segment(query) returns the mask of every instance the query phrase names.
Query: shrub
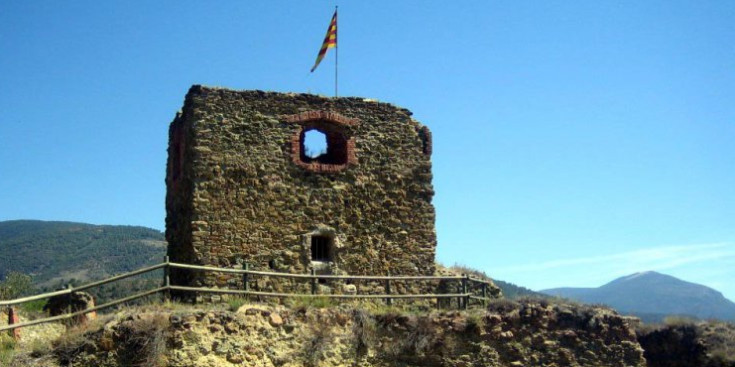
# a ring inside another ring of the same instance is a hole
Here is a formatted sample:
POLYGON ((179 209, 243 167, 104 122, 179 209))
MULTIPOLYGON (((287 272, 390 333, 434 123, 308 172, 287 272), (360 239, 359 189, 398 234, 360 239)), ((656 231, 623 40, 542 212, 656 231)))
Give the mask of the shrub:
POLYGON ((488 304, 487 309, 490 311, 494 311, 502 314, 507 313, 520 308, 520 304, 518 302, 508 299, 503 298, 491 300, 488 304))
POLYGON ((30 276, 17 272, 10 272, 2 282, 0 282, 0 300, 14 299, 28 292, 32 289, 32 281, 30 276))
POLYGON ((468 312, 466 316, 466 324, 465 331, 471 334, 479 334, 483 330, 485 326, 484 317, 484 313, 474 312, 468 312))
POLYGON ((21 304, 19 307, 24 313, 24 315, 30 319, 35 319, 40 317, 47 316, 43 309, 47 301, 48 300, 42 299, 37 300, 21 304))
POLYGON ((165 365, 165 354, 167 350, 167 346, 169 323, 169 318, 163 314, 147 314, 140 317, 136 317, 120 324, 116 334, 117 337, 115 341, 118 352, 118 359, 121 365, 130 366, 160 366, 165 365))
POLYGON ((87 326, 80 326, 80 327, 69 329, 56 340, 52 344, 54 353, 62 365, 73 365, 76 358, 84 352, 93 352, 96 348, 92 334, 87 326))
POLYGON ((352 328, 354 344, 357 357, 366 355, 369 349, 377 343, 378 337, 377 324, 375 318, 364 309, 360 308, 361 309, 355 309, 353 313, 353 328, 352 328))

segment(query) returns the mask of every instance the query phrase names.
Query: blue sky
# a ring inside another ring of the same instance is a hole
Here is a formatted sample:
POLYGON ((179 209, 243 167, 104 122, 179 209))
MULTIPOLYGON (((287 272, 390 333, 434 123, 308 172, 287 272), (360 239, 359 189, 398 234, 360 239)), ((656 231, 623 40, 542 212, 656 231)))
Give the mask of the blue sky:
MULTIPOLYGON (((435 204, 437 210, 438 260, 446 264, 460 263, 484 270, 491 276, 536 289, 564 286, 599 286, 616 277, 640 271, 655 270, 714 287, 735 300, 735 52, 735 2, 727 1, 464 1, 341 1, 339 19, 340 95, 368 97, 406 107, 433 131, 435 204)), ((0 220, 35 219, 164 227, 164 180, 168 126, 191 84, 333 95, 334 53, 332 49, 315 73, 309 74, 333 11, 334 2, 72 1, 3 1, 0 10, 0 220)))

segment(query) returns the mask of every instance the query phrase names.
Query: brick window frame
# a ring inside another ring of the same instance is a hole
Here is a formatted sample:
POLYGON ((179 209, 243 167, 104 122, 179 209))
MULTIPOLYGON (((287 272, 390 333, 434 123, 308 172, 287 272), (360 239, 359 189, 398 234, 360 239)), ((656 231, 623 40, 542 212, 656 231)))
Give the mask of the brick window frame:
POLYGON ((348 118, 334 112, 324 111, 309 111, 298 114, 282 116, 282 120, 288 123, 296 124, 298 127, 291 136, 290 146, 291 150, 290 154, 293 163, 311 172, 320 173, 334 173, 342 171, 357 163, 354 137, 351 136, 351 128, 359 124, 359 120, 348 118), (316 130, 324 134, 327 140, 327 148, 326 161, 307 158, 304 149, 304 139, 306 132, 311 130, 316 130))

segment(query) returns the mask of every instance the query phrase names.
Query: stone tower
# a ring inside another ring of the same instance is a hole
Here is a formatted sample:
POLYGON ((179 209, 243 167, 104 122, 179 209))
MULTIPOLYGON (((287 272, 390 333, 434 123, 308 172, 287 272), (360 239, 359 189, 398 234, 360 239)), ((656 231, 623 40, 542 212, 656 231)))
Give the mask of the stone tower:
MULTIPOLYGON (((314 95, 255 91, 235 91, 194 85, 187 94, 182 110, 170 125, 166 185, 166 233, 170 261, 221 267, 235 267, 246 261, 254 269, 301 273, 314 269, 323 274, 381 275, 389 272, 395 275, 433 275, 436 242, 431 165, 431 134, 427 128, 411 118, 411 112, 393 105, 360 98, 328 98, 314 95), (312 130, 322 133, 327 145, 322 153, 310 152, 305 138, 312 130)), ((215 274, 203 275, 181 272, 172 274, 172 283, 215 286, 227 281, 215 274)))

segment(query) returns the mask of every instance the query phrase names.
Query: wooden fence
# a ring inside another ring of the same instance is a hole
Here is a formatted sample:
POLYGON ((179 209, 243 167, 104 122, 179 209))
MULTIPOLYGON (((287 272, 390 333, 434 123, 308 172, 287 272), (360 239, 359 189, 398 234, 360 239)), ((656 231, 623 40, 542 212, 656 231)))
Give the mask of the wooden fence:
POLYGON ((318 275, 312 270, 311 274, 293 274, 250 270, 246 263, 243 269, 223 268, 169 262, 167 256, 162 263, 80 286, 74 287, 69 286, 65 289, 12 300, 0 300, 0 307, 7 308, 34 301, 59 296, 67 296, 71 299, 72 292, 87 290, 128 278, 162 269, 164 270, 163 281, 160 287, 142 292, 82 310, 68 312, 60 315, 0 326, 0 331, 10 330, 45 323, 63 320, 79 316, 159 293, 169 297, 171 291, 208 293, 266 297, 321 297, 339 299, 384 299, 389 306, 394 299, 456 299, 459 308, 467 309, 473 299, 484 306, 490 298, 488 294, 489 282, 464 275, 460 276, 390 276, 318 275), (169 269, 182 269, 212 272, 239 274, 243 280, 243 289, 214 288, 181 286, 170 284, 169 269), (319 279, 329 280, 360 281, 382 281, 384 285, 384 294, 318 294, 318 283, 319 279), (259 276, 311 280, 311 293, 282 293, 253 290, 249 289, 250 279, 259 276), (398 281, 457 281, 458 293, 398 294, 391 291, 391 283, 398 281))

